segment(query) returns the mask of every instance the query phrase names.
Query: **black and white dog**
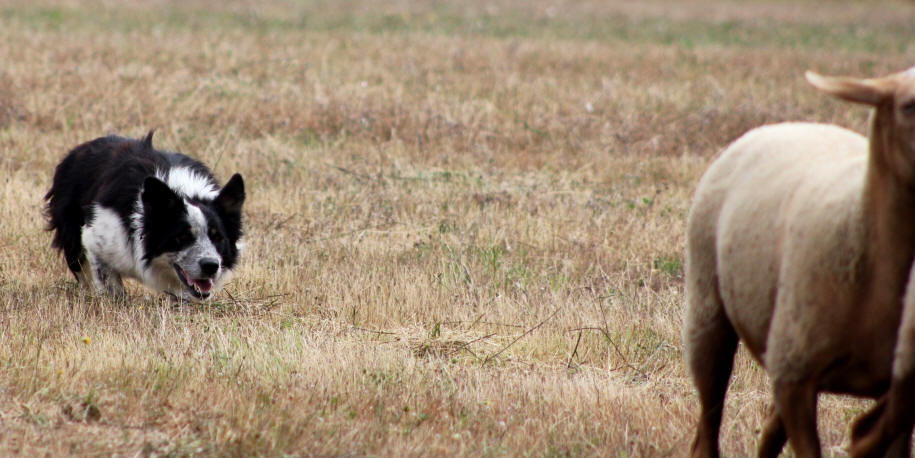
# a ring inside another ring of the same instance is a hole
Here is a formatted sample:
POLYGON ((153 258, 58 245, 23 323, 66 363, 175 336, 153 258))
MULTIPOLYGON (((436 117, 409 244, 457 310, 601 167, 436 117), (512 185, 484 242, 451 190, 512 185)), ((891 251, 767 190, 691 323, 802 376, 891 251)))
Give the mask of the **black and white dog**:
POLYGON ((245 199, 244 182, 237 172, 221 190, 211 171, 201 163, 183 154, 154 150, 151 131, 143 140, 111 136, 99 138, 83 144, 70 151, 57 167, 51 188, 46 195, 49 230, 55 231, 52 245, 63 253, 69 268, 80 282, 96 290, 120 296, 125 293, 121 276, 133 277, 151 288, 172 294, 180 300, 205 300, 228 279, 238 260, 242 205, 245 199))

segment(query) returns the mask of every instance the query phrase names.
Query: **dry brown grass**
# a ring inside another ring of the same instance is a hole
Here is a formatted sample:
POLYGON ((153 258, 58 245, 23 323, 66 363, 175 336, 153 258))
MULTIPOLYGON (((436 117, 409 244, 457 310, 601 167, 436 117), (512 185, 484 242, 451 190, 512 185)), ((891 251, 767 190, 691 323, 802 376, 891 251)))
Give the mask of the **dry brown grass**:
MULTIPOLYGON (((698 408, 680 356, 683 226, 693 186, 717 150, 749 127, 792 118, 835 122, 862 131, 866 112, 821 97, 802 82, 803 70, 866 75, 909 67, 915 39, 913 6, 895 5, 892 14, 877 12, 867 3, 684 2, 679 4, 619 2, 464 2, 462 6, 403 0, 380 12, 374 2, 200 2, 41 2, 0 2, 0 446, 2 455, 496 455, 684 455, 698 408), (61 154, 79 142, 112 132, 136 136, 156 127, 158 146, 198 156, 224 177, 239 170, 248 181, 247 246, 238 275, 215 303, 182 309, 132 283, 127 304, 86 295, 76 284, 42 232, 42 197, 61 154)), ((766 375, 741 351, 728 402, 722 444, 727 455, 752 454, 767 402, 766 375)), ((821 404, 821 435, 828 454, 844 454, 848 422, 868 405, 863 402, 826 396, 821 404)))

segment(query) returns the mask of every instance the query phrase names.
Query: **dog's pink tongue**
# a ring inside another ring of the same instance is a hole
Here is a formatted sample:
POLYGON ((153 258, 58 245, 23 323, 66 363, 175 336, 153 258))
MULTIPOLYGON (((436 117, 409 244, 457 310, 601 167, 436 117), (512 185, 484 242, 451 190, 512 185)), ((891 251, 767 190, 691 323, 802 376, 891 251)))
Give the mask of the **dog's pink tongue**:
POLYGON ((193 283, 201 292, 205 293, 210 291, 214 283, 209 279, 194 279, 193 283))

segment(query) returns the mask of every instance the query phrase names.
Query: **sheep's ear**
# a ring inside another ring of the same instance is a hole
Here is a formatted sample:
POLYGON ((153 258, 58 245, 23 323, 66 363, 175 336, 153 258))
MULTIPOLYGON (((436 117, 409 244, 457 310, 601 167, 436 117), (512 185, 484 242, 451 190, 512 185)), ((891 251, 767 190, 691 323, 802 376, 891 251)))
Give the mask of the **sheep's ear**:
POLYGON ((805 74, 807 81, 821 91, 847 101, 875 106, 893 96, 897 83, 892 78, 859 79, 844 77, 833 77, 823 76, 808 70, 805 74))

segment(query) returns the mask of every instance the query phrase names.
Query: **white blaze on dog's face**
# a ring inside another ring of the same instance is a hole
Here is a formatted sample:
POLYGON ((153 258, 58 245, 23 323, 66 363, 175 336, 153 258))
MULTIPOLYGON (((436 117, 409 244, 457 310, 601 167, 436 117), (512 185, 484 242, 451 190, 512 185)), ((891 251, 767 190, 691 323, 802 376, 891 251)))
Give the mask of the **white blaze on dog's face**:
POLYGON ((140 203, 143 211, 142 228, 138 228, 139 245, 143 245, 143 257, 141 264, 147 267, 141 273, 145 281, 184 300, 205 300, 227 280, 237 260, 238 254, 237 242, 240 236, 240 208, 245 196, 240 176, 234 177, 214 198, 182 198, 161 181, 151 177, 145 181, 140 203))
POLYGON ((215 282, 221 280, 222 258, 210 237, 210 228, 200 208, 185 201, 187 216, 193 240, 190 246, 176 253, 173 266, 182 284, 196 297, 205 299, 209 296, 215 282))

